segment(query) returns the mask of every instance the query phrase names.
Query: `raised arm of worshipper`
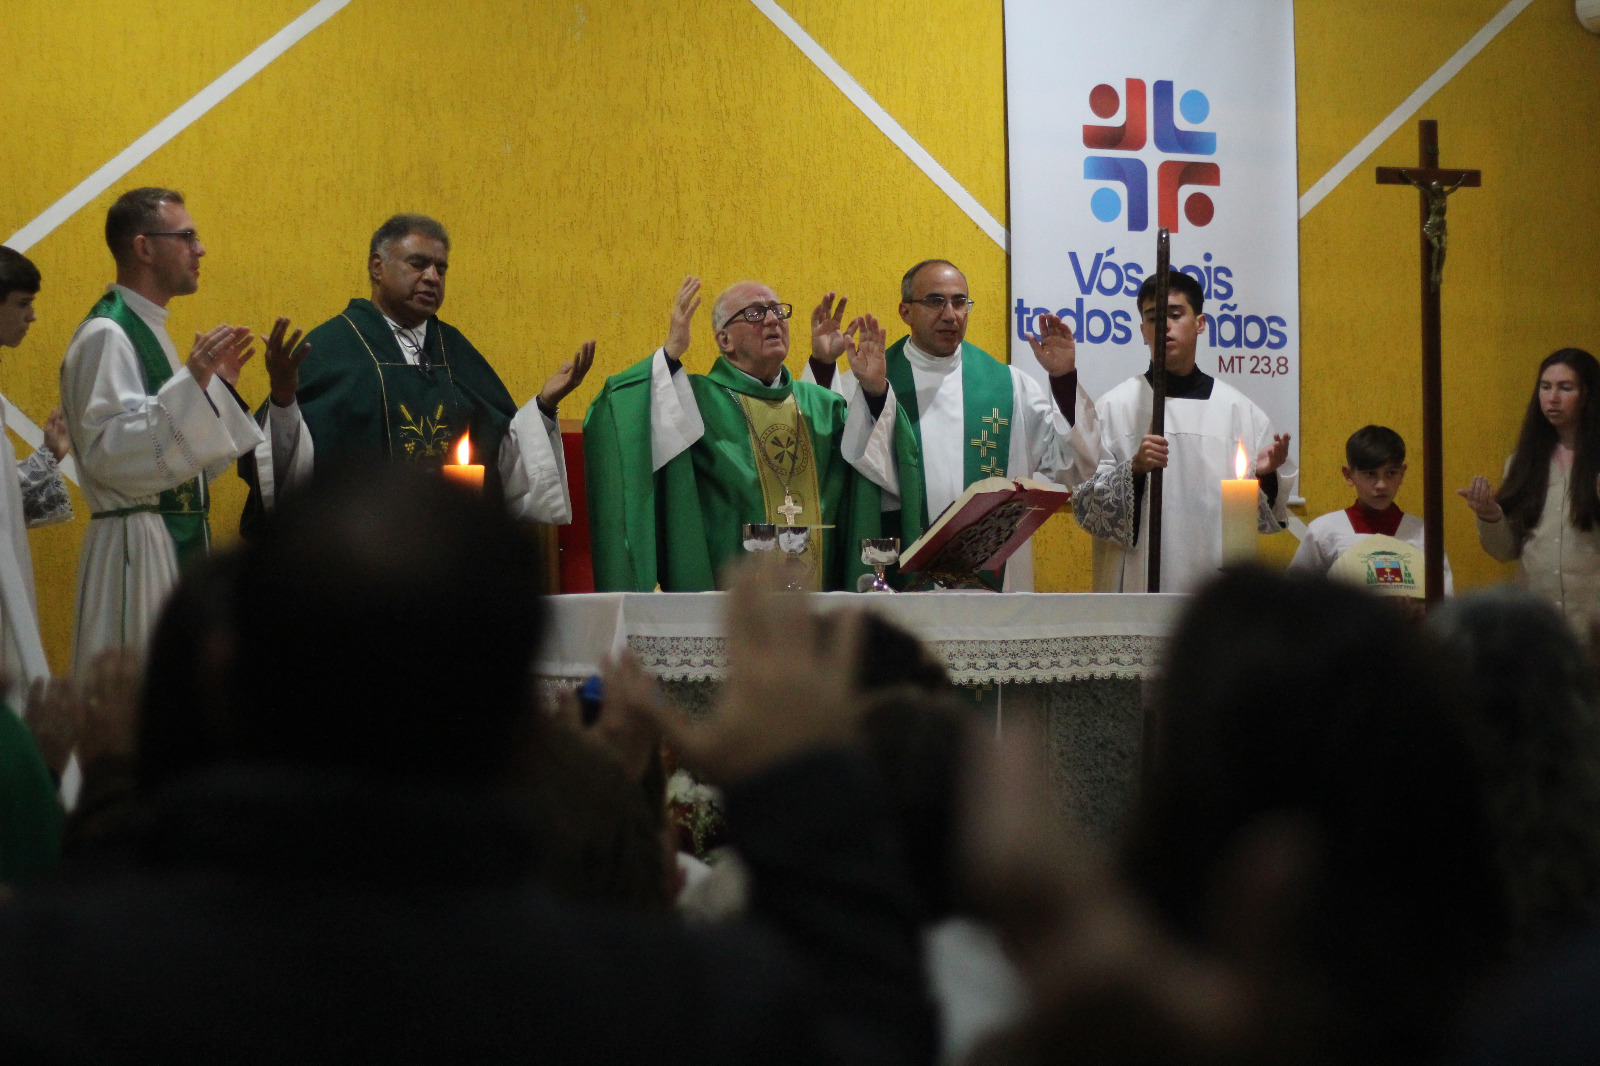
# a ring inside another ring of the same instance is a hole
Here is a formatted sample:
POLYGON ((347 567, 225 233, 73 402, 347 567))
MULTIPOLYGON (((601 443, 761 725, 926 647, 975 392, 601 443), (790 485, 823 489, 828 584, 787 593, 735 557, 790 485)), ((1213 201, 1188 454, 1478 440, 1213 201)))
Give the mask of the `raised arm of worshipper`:
POLYGON ((713 716, 690 720, 658 703, 647 705, 680 760, 706 779, 724 785, 731 833, 753 879, 750 920, 774 931, 811 979, 808 998, 818 1026, 804 1035, 820 1042, 818 1062, 932 1062, 936 1030, 925 993, 915 903, 897 848, 884 846, 896 832, 881 782, 857 744, 866 701, 855 688, 864 627, 863 613, 842 608, 824 628, 804 593, 785 592, 781 567, 763 558, 742 566, 728 595, 728 673, 713 716))
POLYGON ((556 525, 571 523, 572 513, 560 427, 556 414, 557 404, 581 384, 593 364, 596 342, 588 341, 548 379, 540 393, 516 413, 501 444, 498 462, 508 511, 518 519, 556 525))
MULTIPOLYGON (((80 327, 68 350, 61 371, 62 401, 80 467, 99 487, 127 503, 180 485, 201 473, 220 468, 261 443, 262 434, 247 412, 242 411, 225 383, 211 372, 224 358, 240 365, 247 357, 248 332, 221 325, 197 339, 188 359, 153 396, 147 394, 138 354, 120 326, 105 318, 91 318, 80 327)), ((119 506, 113 498, 97 500, 97 506, 119 506)))
POLYGON ((73 509, 58 462, 70 450, 70 436, 67 431, 62 408, 58 405, 49 415, 43 428, 44 445, 35 450, 27 459, 16 463, 25 521, 28 529, 61 523, 73 518, 73 509))

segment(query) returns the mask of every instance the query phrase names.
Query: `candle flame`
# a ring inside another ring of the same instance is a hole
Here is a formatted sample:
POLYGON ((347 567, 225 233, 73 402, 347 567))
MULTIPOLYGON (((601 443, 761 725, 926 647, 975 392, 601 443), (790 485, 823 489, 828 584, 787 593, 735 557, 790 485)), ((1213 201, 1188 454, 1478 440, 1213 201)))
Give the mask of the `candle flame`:
POLYGON ((1235 470, 1236 478, 1243 479, 1247 476, 1249 469, 1249 462, 1248 457, 1241 440, 1238 444, 1236 453, 1235 464, 1235 470))
POLYGON ((471 458, 469 435, 465 433, 456 447, 456 460, 458 465, 465 466, 470 464, 470 456, 471 458))

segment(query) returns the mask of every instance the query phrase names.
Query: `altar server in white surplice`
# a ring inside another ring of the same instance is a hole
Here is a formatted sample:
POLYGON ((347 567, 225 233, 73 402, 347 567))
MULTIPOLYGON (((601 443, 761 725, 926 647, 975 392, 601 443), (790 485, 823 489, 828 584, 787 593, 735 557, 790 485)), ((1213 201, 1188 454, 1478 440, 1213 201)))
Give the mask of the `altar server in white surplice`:
MULTIPOLYGON (((1196 367, 1196 346, 1206 326, 1201 285, 1189 275, 1174 271, 1170 276, 1164 437, 1149 435, 1154 402, 1150 369, 1120 384, 1094 403, 1100 420, 1100 462, 1093 479, 1075 492, 1074 509, 1079 524, 1094 536, 1094 590, 1100 592, 1138 592, 1147 590, 1148 472, 1164 467, 1161 560, 1161 591, 1188 593, 1216 574, 1221 562, 1221 480, 1235 478, 1236 449, 1244 447, 1251 476, 1259 478, 1258 530, 1273 534, 1285 528, 1288 499, 1297 473, 1288 460, 1289 434, 1274 435, 1267 414, 1237 390, 1196 367)), ((1154 342, 1154 275, 1142 285, 1137 298, 1147 347, 1154 342)))
MULTIPOLYGON (((33 569, 26 529, 70 520, 74 513, 57 463, 70 447, 60 408, 52 411, 44 426, 44 445, 19 464, 5 429, 6 405, 0 400, 0 471, 15 471, 16 477, 0 477, 0 676, 12 681, 12 689, 0 695, 14 710, 23 706, 21 697, 33 680, 50 677, 39 631, 33 569)), ((15 250, 0 246, 0 347, 18 347, 35 319, 33 304, 41 285, 41 275, 34 264, 15 250)))
POLYGON ((180 193, 143 187, 123 194, 107 213, 106 238, 117 266, 117 280, 91 310, 70 341, 61 370, 61 398, 91 518, 80 557, 73 653, 73 674, 82 681, 97 651, 122 644, 142 650, 184 559, 206 552, 209 544, 207 479, 262 443, 263 435, 233 388, 242 365, 253 353, 249 328, 222 325, 197 338, 186 360, 181 362, 165 328, 171 298, 196 292, 204 249, 180 193))
MULTIPOLYGON (((1073 338, 1070 330, 1052 315, 1031 342, 1037 359, 1049 377, 1049 385, 964 341, 972 305, 965 276, 949 261, 934 259, 915 264, 902 278, 899 314, 911 333, 886 349, 891 394, 886 409, 897 403, 906 410, 922 451, 926 509, 919 526, 923 529, 974 482, 991 476, 1031 477, 1071 487, 1094 474, 1099 454, 1095 408, 1077 379, 1073 338)), ((853 373, 835 373, 836 362, 846 348, 840 327, 845 300, 832 307, 832 293, 813 315, 813 353, 804 377, 833 388, 853 402, 857 386, 853 373)), ((1025 546, 1007 566, 1006 589, 1032 589, 1031 551, 1025 546)), ((885 496, 886 508, 898 510, 898 499, 885 496)))

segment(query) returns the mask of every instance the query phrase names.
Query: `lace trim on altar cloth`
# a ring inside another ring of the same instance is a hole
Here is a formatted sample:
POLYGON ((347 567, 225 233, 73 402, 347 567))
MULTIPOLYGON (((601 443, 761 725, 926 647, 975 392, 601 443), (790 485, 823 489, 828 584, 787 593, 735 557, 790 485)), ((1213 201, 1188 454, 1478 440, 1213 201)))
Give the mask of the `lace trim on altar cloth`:
MULTIPOLYGON (((1109 678, 1143 678, 1153 674, 1166 639, 1144 635, 1089 635, 1038 639, 959 640, 928 642, 932 650, 944 660, 955 683, 1046 683, 1109 678)), ((725 639, 719 637, 629 637, 629 646, 647 671, 666 681, 703 681, 723 678, 727 668, 725 639)), ((571 685, 576 680, 551 678, 540 683, 558 688, 571 685)))

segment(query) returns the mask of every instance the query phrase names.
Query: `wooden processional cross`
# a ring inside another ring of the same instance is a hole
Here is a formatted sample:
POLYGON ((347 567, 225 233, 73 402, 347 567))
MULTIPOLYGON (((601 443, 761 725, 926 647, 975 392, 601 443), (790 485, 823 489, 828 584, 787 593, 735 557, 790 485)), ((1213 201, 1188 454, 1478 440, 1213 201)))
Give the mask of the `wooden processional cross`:
POLYGON ((1421 210, 1421 306, 1424 482, 1423 511, 1425 545, 1425 597, 1428 607, 1437 603, 1443 596, 1443 527, 1440 288, 1447 247, 1446 209, 1448 196, 1461 187, 1481 187, 1481 172, 1474 169, 1442 169, 1438 165, 1437 121, 1419 121, 1419 165, 1415 167, 1377 167, 1376 183, 1414 186, 1419 191, 1421 210))

